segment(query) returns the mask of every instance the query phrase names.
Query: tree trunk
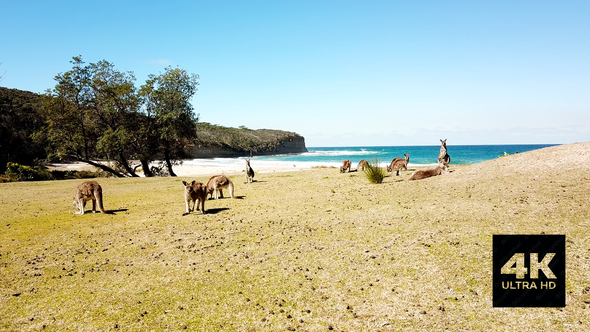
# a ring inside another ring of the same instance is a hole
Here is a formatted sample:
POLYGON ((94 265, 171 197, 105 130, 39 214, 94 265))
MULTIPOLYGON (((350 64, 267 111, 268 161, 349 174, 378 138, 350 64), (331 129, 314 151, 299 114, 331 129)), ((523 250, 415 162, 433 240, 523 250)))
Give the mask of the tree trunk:
POLYGON ((165 152, 165 157, 166 165, 168 169, 169 175, 173 177, 174 177, 178 176, 173 172, 171 160, 170 162, 170 153, 168 149, 166 147, 165 152))
POLYGON ((126 177, 125 175, 120 173, 109 167, 105 165, 100 164, 92 161, 76 157, 77 156, 71 156, 73 157, 78 161, 80 161, 91 165, 101 169, 110 173, 118 177, 126 177))
POLYGON ((148 160, 147 160, 143 159, 145 160, 140 160, 144 174, 147 177, 152 177, 154 176, 149 167, 149 163, 148 160))
POLYGON ((122 165, 127 172, 130 176, 135 177, 140 177, 135 173, 134 169, 131 168, 127 160, 123 155, 122 153, 119 153, 119 160, 122 165))

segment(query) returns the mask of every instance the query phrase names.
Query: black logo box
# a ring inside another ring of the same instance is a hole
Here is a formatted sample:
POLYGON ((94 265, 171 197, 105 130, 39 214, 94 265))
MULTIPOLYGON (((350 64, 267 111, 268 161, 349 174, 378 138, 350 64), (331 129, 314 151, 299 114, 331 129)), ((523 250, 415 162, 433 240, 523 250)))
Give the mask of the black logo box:
POLYGON ((566 265, 565 244, 565 235, 493 235, 493 307, 565 307, 565 269, 566 265), (530 253, 538 253, 538 261, 542 261, 547 253, 556 253, 548 265, 556 278, 551 280, 539 269, 537 279, 531 279, 530 270, 530 253), (523 279, 517 279, 516 274, 502 274, 501 269, 516 253, 524 253, 524 265, 528 271, 523 279))

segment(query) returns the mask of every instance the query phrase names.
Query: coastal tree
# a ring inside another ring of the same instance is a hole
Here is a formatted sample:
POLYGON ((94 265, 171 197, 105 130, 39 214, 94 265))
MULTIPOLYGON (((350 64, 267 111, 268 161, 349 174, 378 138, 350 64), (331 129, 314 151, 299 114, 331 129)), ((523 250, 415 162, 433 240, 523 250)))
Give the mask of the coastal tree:
POLYGON ((176 176, 173 170, 173 163, 183 159, 192 157, 191 153, 196 135, 196 124, 198 120, 198 116, 194 114, 190 100, 197 90, 199 76, 195 74, 190 74, 185 70, 177 68, 167 67, 164 73, 157 75, 150 75, 145 84, 141 87, 140 94, 143 101, 143 110, 145 117, 143 131, 148 138, 148 144, 158 149, 163 156, 168 172, 171 176, 176 176))
POLYGON ((132 168, 129 160, 136 157, 137 141, 136 137, 138 128, 137 124, 139 101, 134 84, 135 78, 132 72, 120 72, 114 69, 114 65, 104 60, 89 66, 92 74, 92 79, 90 83, 92 94, 90 109, 95 117, 94 122, 100 132, 97 143, 97 151, 106 154, 107 159, 113 160, 131 176, 137 176, 135 171, 139 165, 132 168))
POLYGON ((138 92, 135 86, 135 78, 132 72, 123 72, 116 70, 113 64, 103 60, 96 63, 85 64, 80 56, 72 58, 72 70, 55 76, 56 86, 43 96, 42 113, 47 125, 35 136, 45 138, 51 144, 49 158, 69 158, 87 163, 119 176, 138 176, 135 171, 141 166, 146 176, 154 176, 149 166, 150 162, 163 159, 170 175, 175 176, 171 165, 184 158, 190 158, 196 135, 196 123, 198 119, 194 114, 190 100, 195 93, 198 82, 198 75, 188 73, 181 69, 166 68, 165 74, 151 75, 138 92), (114 162, 121 172, 96 161, 102 159, 114 162), (133 165, 131 160, 140 160, 139 164, 133 165))
MULTIPOLYGON (((70 71, 58 74, 55 78, 57 85, 43 96, 42 112, 46 122, 46 126, 43 131, 36 136, 45 136, 51 144, 49 158, 70 158, 93 165, 120 177, 125 175, 108 166, 98 163, 97 159, 109 158, 109 153, 117 152, 118 162, 122 162, 121 145, 125 143, 125 130, 121 123, 124 117, 116 112, 129 109, 117 104, 123 102, 130 92, 129 87, 130 76, 114 72, 112 65, 106 62, 85 65, 81 56, 74 57, 71 62, 73 66, 70 71)), ((130 175, 134 175, 130 167, 124 168, 130 175)))

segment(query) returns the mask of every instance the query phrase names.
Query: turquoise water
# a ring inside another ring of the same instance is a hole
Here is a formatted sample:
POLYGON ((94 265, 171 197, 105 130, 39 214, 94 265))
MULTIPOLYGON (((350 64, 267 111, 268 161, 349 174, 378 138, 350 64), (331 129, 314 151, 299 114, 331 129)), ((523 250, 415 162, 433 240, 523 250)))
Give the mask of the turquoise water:
MULTIPOLYGON (((278 168, 293 167, 308 168, 316 166, 328 166, 339 167, 345 159, 351 160, 354 169, 360 160, 379 161, 381 166, 388 165, 392 159, 397 157, 402 158, 404 154, 410 153, 409 166, 421 166, 436 165, 441 146, 400 146, 378 147, 308 147, 309 152, 300 154, 267 156, 256 156, 252 158, 252 166, 256 171, 260 168, 278 168)), ((557 144, 545 144, 541 145, 448 145, 447 149, 451 159, 451 165, 464 164, 471 164, 497 158, 501 155, 519 153, 556 145, 557 144)), ((184 162, 186 164, 207 167, 220 167, 227 166, 239 168, 244 167, 244 158, 217 158, 213 159, 196 159, 184 162)))
MULTIPOLYGON (((339 166, 344 159, 352 160, 353 168, 362 159, 370 161, 378 160, 383 164, 387 164, 395 157, 403 158, 404 154, 410 153, 410 165, 415 166, 436 164, 440 149, 440 145, 436 146, 400 146, 378 147, 309 147, 307 153, 292 155, 286 155, 255 157, 255 160, 266 163, 311 165, 339 166)), ((551 146, 556 144, 545 144, 541 145, 447 145, 447 151, 451 158, 451 164, 471 164, 497 158, 505 153, 511 154, 524 152, 551 146)))

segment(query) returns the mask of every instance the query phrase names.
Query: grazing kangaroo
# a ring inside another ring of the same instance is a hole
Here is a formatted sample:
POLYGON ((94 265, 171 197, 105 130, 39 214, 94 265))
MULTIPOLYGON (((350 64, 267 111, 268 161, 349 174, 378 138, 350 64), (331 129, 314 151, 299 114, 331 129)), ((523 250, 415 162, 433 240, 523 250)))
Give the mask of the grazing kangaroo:
POLYGON ((232 182, 224 175, 218 175, 210 178, 207 184, 207 188, 208 192, 214 199, 223 198, 223 193, 222 188, 228 188, 231 198, 235 198, 234 195, 234 187, 232 182))
POLYGON ((351 161, 349 160, 343 160, 343 166, 340 167, 340 173, 346 173, 347 171, 350 172, 351 168, 351 161))
POLYGON ((436 168, 428 170, 419 170, 413 173, 409 180, 417 180, 424 179, 429 177, 436 176, 446 173, 446 167, 442 166, 442 168, 439 164, 436 168))
POLYGON ((357 168, 358 169, 364 171, 368 166, 368 162, 366 160, 362 160, 358 163, 357 168))
POLYGON ((186 206, 186 212, 182 215, 187 215, 191 212, 196 208, 199 212, 199 204, 202 214, 205 214, 205 201, 207 198, 207 194, 208 192, 207 187, 200 182, 193 181, 189 183, 182 181, 185 189, 184 194, 186 206), (191 210, 190 203, 192 200, 193 206, 191 210))
POLYGON ((389 172, 396 172, 396 176, 399 176, 400 174, 401 169, 403 169, 407 170, 407 166, 409 162, 409 152, 408 154, 404 154, 404 159, 400 158, 394 158, 390 164, 387 168, 388 173, 389 172))
POLYGON ((444 165, 446 164, 448 166, 450 163, 451 159, 447 152, 447 150, 446 143, 447 139, 444 140, 440 139, 441 143, 441 146, 439 155, 438 159, 438 163, 444 165))
POLYGON ((74 199, 73 204, 79 211, 73 214, 85 215, 84 209, 87 201, 92 200, 92 212, 96 214, 96 206, 98 201, 98 207, 101 213, 107 214, 108 212, 104 209, 103 204, 103 198, 102 189, 98 182, 94 181, 88 181, 82 183, 78 185, 74 199))
POLYGON ((250 159, 246 159, 246 183, 252 183, 255 174, 253 170, 250 165, 250 159))

